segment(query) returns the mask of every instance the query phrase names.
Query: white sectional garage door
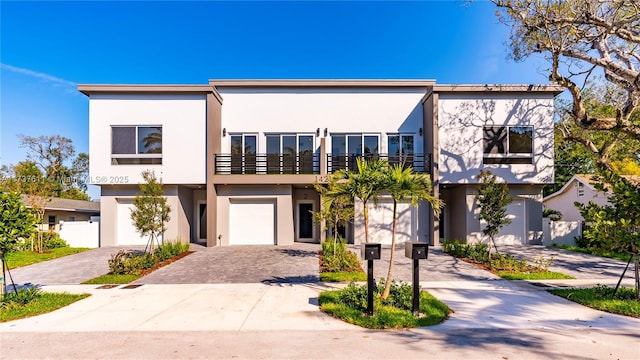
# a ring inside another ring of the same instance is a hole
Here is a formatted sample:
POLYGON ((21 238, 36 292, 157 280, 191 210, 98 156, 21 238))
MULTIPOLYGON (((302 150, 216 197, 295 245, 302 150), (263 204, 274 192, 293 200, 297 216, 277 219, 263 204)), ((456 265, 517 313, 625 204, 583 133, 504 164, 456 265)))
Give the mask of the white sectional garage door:
POLYGON ((117 245, 147 245, 147 238, 142 238, 136 230, 131 219, 131 211, 133 208, 133 200, 118 200, 117 209, 117 245))
MULTIPOLYGON (((373 204, 368 204, 369 212, 369 222, 370 242, 375 242, 383 244, 391 244, 392 240, 393 206, 392 200, 382 199, 376 206, 373 204)), ((407 203, 397 203, 397 209, 398 217, 396 227, 396 244, 403 243, 415 238, 415 215, 416 209, 412 207, 407 203)))
POLYGON ((275 245, 275 200, 259 200, 243 201, 231 200, 229 207, 229 230, 230 232, 229 245, 275 245))

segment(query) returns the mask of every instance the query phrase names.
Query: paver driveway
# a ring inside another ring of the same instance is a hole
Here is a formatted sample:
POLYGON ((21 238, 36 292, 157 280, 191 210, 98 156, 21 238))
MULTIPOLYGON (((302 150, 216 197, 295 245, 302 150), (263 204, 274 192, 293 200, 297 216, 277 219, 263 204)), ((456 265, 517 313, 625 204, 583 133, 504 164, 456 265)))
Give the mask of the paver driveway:
POLYGON ((318 258, 319 244, 297 243, 291 246, 230 246, 209 248, 192 246, 195 252, 138 280, 133 284, 192 284, 225 283, 298 283, 319 282, 318 273, 319 269, 318 258))

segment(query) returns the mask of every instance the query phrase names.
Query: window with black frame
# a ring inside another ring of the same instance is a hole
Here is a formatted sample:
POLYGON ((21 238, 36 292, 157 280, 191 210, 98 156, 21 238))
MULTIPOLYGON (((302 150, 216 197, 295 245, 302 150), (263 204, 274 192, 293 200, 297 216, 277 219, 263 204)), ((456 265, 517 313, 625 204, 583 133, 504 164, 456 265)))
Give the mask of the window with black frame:
POLYGON ((483 142, 484 164, 532 164, 533 158, 533 126, 485 126, 483 129, 483 142))
POLYGON ((162 164, 162 126, 112 126, 111 140, 111 157, 113 165, 157 164, 162 164))

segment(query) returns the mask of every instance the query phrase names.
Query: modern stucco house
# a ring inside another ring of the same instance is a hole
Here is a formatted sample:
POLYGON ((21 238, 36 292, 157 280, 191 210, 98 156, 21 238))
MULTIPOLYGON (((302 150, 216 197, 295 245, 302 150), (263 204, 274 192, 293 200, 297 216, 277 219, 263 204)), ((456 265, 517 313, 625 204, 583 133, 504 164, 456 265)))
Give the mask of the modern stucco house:
MULTIPOLYGON (((79 90, 89 97, 90 159, 90 182, 101 187, 101 242, 102 246, 145 243, 136 233, 129 217, 133 197, 137 192, 142 170, 151 169, 162 179, 172 211, 165 238, 179 238, 212 246, 242 244, 291 244, 296 241, 319 242, 325 235, 309 214, 319 209, 321 199, 312 186, 315 181, 322 183, 334 170, 354 166, 357 156, 379 156, 394 162, 406 160, 417 170, 431 175, 436 192, 447 204, 438 220, 426 203, 414 209, 405 204, 400 207, 399 241, 425 241, 436 244, 440 238, 480 239, 481 226, 474 204, 479 169, 489 169, 507 182, 516 201, 508 208, 513 223, 502 231, 500 239, 503 243, 532 243, 540 240, 542 226, 542 185, 553 181, 553 101, 561 88, 545 85, 443 85, 427 80, 213 80, 203 85, 79 85, 79 90)), ((388 199, 382 197, 378 207, 370 206, 373 241, 388 242, 391 217, 388 199)), ((355 223, 347 229, 347 237, 356 244, 364 240, 362 220, 357 217, 355 223)))

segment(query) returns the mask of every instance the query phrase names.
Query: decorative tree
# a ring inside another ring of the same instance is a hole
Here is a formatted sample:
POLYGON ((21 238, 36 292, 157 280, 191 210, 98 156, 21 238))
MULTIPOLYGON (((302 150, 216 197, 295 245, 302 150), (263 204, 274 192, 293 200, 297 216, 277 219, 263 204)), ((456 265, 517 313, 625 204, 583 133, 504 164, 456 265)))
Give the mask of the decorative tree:
POLYGON ((579 209, 588 226, 584 231, 583 235, 591 249, 599 250, 625 252, 630 254, 630 261, 634 259, 636 297, 640 301, 640 285, 639 262, 638 258, 640 249, 640 184, 631 182, 612 172, 604 172, 596 186, 601 191, 611 192, 608 198, 610 205, 601 206, 591 201, 587 204, 573 203, 579 209))
POLYGON ((582 133, 563 130, 564 137, 582 145, 596 156, 598 168, 611 169, 608 157, 612 154, 619 139, 640 139, 640 123, 638 119, 638 108, 640 104, 640 33, 640 14, 637 1, 627 0, 492 0, 498 7, 498 19, 511 29, 509 44, 513 58, 518 61, 533 55, 542 55, 549 63, 549 80, 565 88, 571 96, 571 102, 567 114, 576 127, 589 130, 611 132, 612 136, 608 141, 598 142, 582 133), (606 107, 590 107, 590 94, 585 93, 583 84, 598 84, 596 94, 601 94, 606 107), (604 80, 597 78, 604 74, 604 80))
POLYGON ((361 200, 363 204, 363 213, 365 229, 365 242, 369 243, 368 209, 367 205, 369 201, 376 202, 378 197, 385 187, 385 181, 384 172, 389 163, 380 159, 371 159, 357 158, 357 172, 353 172, 348 170, 340 170, 334 173, 337 185, 333 190, 328 191, 327 195, 334 196, 346 195, 351 198, 357 198, 361 200))
POLYGON ((15 250, 20 239, 29 238, 35 230, 36 219, 31 212, 24 204, 21 199, 19 194, 14 192, 0 192, 0 260, 2 261, 3 277, 6 268, 5 259, 5 255, 15 250))
POLYGON ((385 172, 386 184, 385 188, 393 200, 393 211, 392 238, 390 259, 387 277, 384 290, 381 296, 383 300, 389 296, 391 287, 391 282, 393 271, 396 237, 397 217, 397 204, 408 200, 411 206, 417 207, 421 201, 427 200, 438 217, 442 204, 441 200, 433 196, 432 191, 432 185, 429 177, 423 174, 414 173, 412 168, 397 164, 392 167, 387 167, 385 172))
POLYGON ((139 184, 140 194, 135 197, 133 202, 134 208, 131 212, 131 219, 138 232, 143 236, 150 236, 145 250, 153 254, 154 243, 159 244, 159 238, 163 235, 166 230, 165 224, 170 220, 170 213, 171 209, 164 195, 162 183, 158 181, 153 171, 146 170, 141 173, 145 183, 139 184))
POLYGON ((334 243, 333 250, 335 255, 337 242, 339 237, 338 230, 340 226, 345 226, 353 219, 354 213, 354 208, 353 199, 346 195, 329 195, 330 192, 335 191, 338 185, 337 178, 332 174, 329 178, 326 187, 317 183, 313 184, 315 188, 321 196, 322 207, 320 211, 314 213, 315 220, 319 222, 324 221, 331 224, 333 232, 333 239, 334 243))
POLYGON ((489 237, 489 257, 491 260, 492 250, 492 246, 498 251, 494 238, 499 232, 501 228, 511 223, 511 219, 507 217, 507 207, 512 201, 507 184, 503 182, 497 182, 497 177, 489 171, 481 170, 478 179, 479 182, 476 206, 480 211, 479 218, 487 223, 482 231, 484 235, 489 237))

